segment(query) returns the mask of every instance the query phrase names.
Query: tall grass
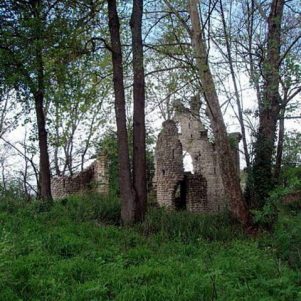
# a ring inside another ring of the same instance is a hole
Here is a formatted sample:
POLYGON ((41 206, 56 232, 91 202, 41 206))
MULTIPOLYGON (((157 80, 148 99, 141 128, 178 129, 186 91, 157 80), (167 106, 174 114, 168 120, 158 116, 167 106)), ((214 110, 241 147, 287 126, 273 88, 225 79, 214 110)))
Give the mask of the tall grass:
POLYGON ((255 239, 246 238, 237 224, 233 223, 227 215, 206 216, 182 212, 170 213, 154 208, 150 209, 144 222, 133 227, 120 227, 120 205, 117 198, 104 198, 94 194, 82 196, 74 196, 59 201, 48 211, 42 210, 38 202, 25 204, 16 199, 0 200, 0 300, 138 300, 177 300, 300 300, 300 274, 296 266, 290 263, 291 257, 284 252, 295 247, 291 241, 296 243, 298 234, 294 229, 300 229, 299 213, 280 212, 281 219, 275 228, 275 232, 255 239), (18 208, 13 205, 16 200, 18 208))
POLYGON ((155 234, 160 236, 164 239, 170 239, 185 242, 193 242, 202 239, 210 241, 225 241, 233 239, 242 238, 243 234, 241 227, 232 221, 227 213, 216 215, 211 215, 190 213, 186 211, 171 212, 167 212, 163 209, 151 208, 148 213, 144 222, 137 227, 143 235, 150 235, 155 234))

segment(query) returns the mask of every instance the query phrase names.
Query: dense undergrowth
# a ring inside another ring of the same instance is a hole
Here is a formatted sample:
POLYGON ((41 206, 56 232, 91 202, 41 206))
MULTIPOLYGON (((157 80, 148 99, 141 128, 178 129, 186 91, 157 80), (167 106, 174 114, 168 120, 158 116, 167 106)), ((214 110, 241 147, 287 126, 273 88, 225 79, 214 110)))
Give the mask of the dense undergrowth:
POLYGON ((278 221, 275 225, 272 233, 262 233, 256 238, 246 237, 238 225, 232 222, 227 215, 219 216, 203 216, 184 212, 168 213, 155 208, 151 208, 144 223, 130 228, 120 227, 119 204, 115 198, 102 199, 96 195, 68 198, 56 203, 50 210, 46 210, 39 202, 26 203, 17 195, 2 196, 0 203, 0 300, 155 300, 301 300, 301 214, 298 208, 278 208, 278 221))

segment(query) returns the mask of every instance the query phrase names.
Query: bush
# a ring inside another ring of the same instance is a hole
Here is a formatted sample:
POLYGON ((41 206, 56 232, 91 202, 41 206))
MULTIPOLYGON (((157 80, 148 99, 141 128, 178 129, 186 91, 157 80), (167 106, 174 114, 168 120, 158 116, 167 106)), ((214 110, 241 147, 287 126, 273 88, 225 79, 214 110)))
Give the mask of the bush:
POLYGON ((270 198, 263 207, 259 210, 253 210, 251 211, 253 216, 253 222, 262 229, 271 231, 273 229, 274 225, 277 220, 278 216, 278 209, 275 203, 270 198))
POLYGON ((260 241, 260 245, 265 248, 269 248, 272 249, 280 260, 288 262, 291 267, 295 269, 301 269, 301 222, 301 213, 291 212, 293 214, 289 214, 285 208, 281 208, 279 212, 279 218, 276 224, 275 224, 273 233, 263 237, 260 241))
POLYGON ((301 190, 301 166, 297 167, 294 167, 284 166, 281 173, 280 182, 282 183, 282 187, 285 188, 292 190, 301 190))
POLYGON ((22 191, 19 186, 13 185, 9 185, 8 189, 1 186, 0 187, 0 210, 2 211, 15 212, 19 209, 25 207, 28 202, 26 201, 26 197, 22 191))

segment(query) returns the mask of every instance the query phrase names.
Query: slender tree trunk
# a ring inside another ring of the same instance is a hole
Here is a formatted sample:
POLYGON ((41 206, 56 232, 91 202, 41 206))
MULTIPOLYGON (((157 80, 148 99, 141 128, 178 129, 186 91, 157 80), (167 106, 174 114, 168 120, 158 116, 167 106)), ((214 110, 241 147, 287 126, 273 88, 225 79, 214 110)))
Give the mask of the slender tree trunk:
POLYGON ((61 172, 59 166, 58 154, 59 150, 59 121, 58 123, 59 113, 58 108, 56 105, 55 112, 55 135, 56 133, 55 140, 54 156, 54 160, 55 172, 57 176, 61 176, 61 172))
POLYGON ((50 165, 49 161, 48 148, 47 135, 45 117, 43 108, 44 98, 43 91, 40 90, 35 93, 34 97, 35 101, 35 106, 37 122, 38 132, 39 145, 40 157, 39 187, 40 188, 39 193, 39 197, 46 201, 52 201, 51 190, 51 182, 50 165))
POLYGON ((243 117, 242 107, 238 89, 238 87, 235 75, 234 66, 233 62, 232 57, 231 47, 229 39, 229 32, 228 34, 224 13, 222 2, 222 0, 220 0, 221 13, 223 26, 224 35, 226 44, 227 54, 230 70, 232 80, 234 87, 235 96, 238 110, 238 117, 240 125, 243 144, 245 159, 248 170, 250 166, 250 158, 247 144, 246 135, 243 117))
POLYGON ((284 135, 285 129, 284 125, 284 121, 285 109, 282 109, 280 115, 279 125, 278 138, 277 148, 276 159, 274 174, 274 177, 277 182, 279 182, 279 178, 281 170, 282 158, 283 149, 284 135))
POLYGON ((214 134, 216 147, 218 154, 222 175, 223 182, 229 201, 230 213, 245 226, 249 226, 251 223, 250 215, 242 194, 238 175, 235 167, 227 134, 214 82, 207 60, 207 50, 200 26, 200 19, 198 11, 198 0, 190 0, 189 3, 190 14, 192 25, 192 32, 191 36, 199 73, 204 95, 208 106, 211 123, 214 134))
POLYGON ((281 101, 279 93, 279 70, 280 56, 281 34, 281 24, 285 0, 272 0, 271 9, 268 19, 268 26, 267 49, 263 64, 263 75, 264 83, 262 99, 259 104, 259 126, 257 134, 257 139, 255 145, 255 155, 252 173, 250 174, 251 178, 248 189, 251 193, 251 197, 250 202, 253 207, 262 207, 268 195, 274 184, 274 180, 272 174, 272 162, 276 135, 277 123, 281 106, 281 101))
POLYGON ((121 216, 123 223, 130 224, 134 222, 135 216, 135 200, 131 182, 131 178, 129 157, 128 140, 126 122, 125 100, 124 87, 121 44, 120 39, 120 27, 116 4, 116 0, 108 0, 109 27, 111 40, 111 48, 113 68, 113 81, 115 97, 115 109, 117 128, 118 151, 119 167, 119 177, 121 200, 121 216))
POLYGON ((43 48, 42 44, 43 26, 43 21, 41 15, 41 11, 42 1, 38 0, 36 1, 32 1, 31 3, 34 15, 37 22, 37 26, 35 32, 35 55, 36 53, 35 61, 37 68, 37 89, 33 92, 37 122, 38 133, 39 147, 40 157, 39 186, 39 192, 38 190, 39 197, 45 201, 52 202, 51 189, 51 178, 49 158, 48 147, 48 143, 46 127, 46 122, 44 108, 44 95, 45 91, 44 80, 44 68, 42 52, 43 48))
POLYGON ((134 0, 132 14, 130 23, 132 35, 133 66, 134 79, 133 90, 134 105, 133 120, 133 184, 136 194, 136 206, 135 217, 136 221, 142 221, 144 218, 146 210, 147 199, 146 178, 146 162, 145 139, 145 82, 143 62, 142 28, 143 0, 134 0))
POLYGON ((2 178, 2 185, 5 192, 6 189, 6 180, 5 173, 5 169, 4 165, 5 159, 2 159, 1 162, 2 178))
POLYGON ((30 194, 28 193, 27 184, 28 168, 28 160, 26 159, 27 155, 27 151, 26 140, 27 138, 25 133, 23 144, 24 146, 24 154, 25 160, 24 173, 22 173, 23 178, 23 182, 24 192, 27 200, 31 199, 30 198, 30 194))
POLYGON ((56 144, 54 151, 54 158, 55 172, 56 176, 61 176, 61 174, 58 161, 58 147, 56 144))
POLYGON ((259 103, 261 98, 260 87, 258 76, 255 66, 253 50, 252 44, 253 46, 254 28, 254 17, 255 5, 254 0, 250 0, 250 4, 248 0, 246 4, 247 6, 247 14, 246 18, 248 33, 248 53, 249 61, 248 59, 249 67, 249 72, 251 84, 253 85, 256 91, 256 95, 259 103))

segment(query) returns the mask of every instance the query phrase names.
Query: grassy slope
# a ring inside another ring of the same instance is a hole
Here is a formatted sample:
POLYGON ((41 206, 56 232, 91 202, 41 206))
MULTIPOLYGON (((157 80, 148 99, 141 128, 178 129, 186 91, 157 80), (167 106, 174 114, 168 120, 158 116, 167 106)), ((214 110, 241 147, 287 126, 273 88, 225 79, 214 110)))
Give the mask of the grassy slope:
POLYGON ((255 240, 244 237, 237 225, 233 225, 226 217, 206 217, 184 213, 167 214, 157 209, 151 210, 145 223, 130 229, 125 229, 118 226, 118 205, 112 201, 99 201, 95 195, 84 199, 70 198, 65 205, 58 203, 47 213, 37 204, 16 207, 16 202, 2 200, 0 219, 0 300, 140 300, 286 300, 301 300, 300 250, 301 244, 301 213, 282 213, 273 235, 267 234, 255 240))

